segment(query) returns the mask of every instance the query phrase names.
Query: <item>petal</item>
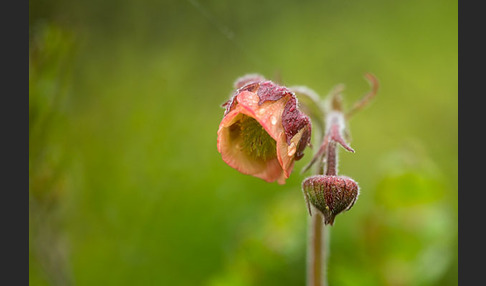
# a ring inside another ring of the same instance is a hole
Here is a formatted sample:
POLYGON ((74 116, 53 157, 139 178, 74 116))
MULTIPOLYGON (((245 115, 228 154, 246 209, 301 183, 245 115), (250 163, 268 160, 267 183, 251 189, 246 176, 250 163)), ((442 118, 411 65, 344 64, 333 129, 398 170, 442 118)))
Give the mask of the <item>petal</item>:
POLYGON ((251 175, 265 180, 271 182, 277 181, 281 184, 285 183, 285 177, 281 166, 277 157, 266 160, 256 160, 247 155, 245 152, 241 151, 241 137, 236 135, 236 137, 231 134, 231 126, 239 120, 243 114, 252 117, 252 113, 238 104, 236 108, 226 115, 223 119, 219 127, 218 134, 218 140, 217 147, 222 156, 222 159, 230 166, 244 174, 251 175))
POLYGON ((276 101, 267 101, 259 105, 260 98, 257 94, 253 92, 243 91, 237 97, 238 105, 244 108, 246 111, 245 113, 252 117, 256 119, 274 140, 278 141, 280 134, 284 131, 282 123, 282 114, 286 104, 289 99, 288 95, 276 101))
POLYGON ((299 144, 306 129, 310 128, 310 124, 306 125, 300 124, 293 126, 301 129, 293 128, 290 133, 285 130, 283 125, 282 118, 286 109, 291 109, 286 111, 287 121, 294 119, 290 114, 299 117, 296 119, 301 119, 301 114, 293 110, 296 108, 295 98, 290 107, 287 106, 292 97, 292 93, 281 93, 283 95, 274 99, 262 100, 256 90, 241 90, 233 97, 231 103, 227 103, 232 107, 227 108, 225 114, 218 131, 218 150, 222 155, 223 160, 229 165, 242 173, 261 178, 269 182, 277 181, 280 184, 284 184, 286 180, 290 175, 294 166, 294 161, 298 152, 299 144), (272 158, 267 160, 256 160, 241 150, 241 139, 231 135, 231 126, 241 119, 242 114, 255 119, 276 142, 277 154, 276 158, 272 158), (289 140, 289 134, 294 136, 289 140))
POLYGON ((278 141, 277 142, 277 156, 281 166, 286 176, 289 177, 293 169, 294 164, 294 160, 296 153, 298 145, 306 128, 302 128, 290 141, 290 145, 287 144, 286 137, 285 133, 282 132, 278 141))

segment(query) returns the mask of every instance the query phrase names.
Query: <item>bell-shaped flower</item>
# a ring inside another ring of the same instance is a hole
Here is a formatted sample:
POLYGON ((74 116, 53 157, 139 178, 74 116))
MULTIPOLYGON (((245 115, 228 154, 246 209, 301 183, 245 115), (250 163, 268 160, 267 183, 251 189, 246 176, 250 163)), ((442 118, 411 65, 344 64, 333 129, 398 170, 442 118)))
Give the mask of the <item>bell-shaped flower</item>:
POLYGON ((276 181, 283 185, 293 170, 294 161, 302 158, 305 147, 310 144, 311 132, 311 123, 309 117, 299 110, 297 99, 294 93, 287 88, 265 79, 259 75, 249 75, 238 79, 235 83, 236 90, 231 98, 222 106, 226 109, 218 130, 217 148, 225 162, 230 166, 244 174, 255 176, 269 182, 276 181))

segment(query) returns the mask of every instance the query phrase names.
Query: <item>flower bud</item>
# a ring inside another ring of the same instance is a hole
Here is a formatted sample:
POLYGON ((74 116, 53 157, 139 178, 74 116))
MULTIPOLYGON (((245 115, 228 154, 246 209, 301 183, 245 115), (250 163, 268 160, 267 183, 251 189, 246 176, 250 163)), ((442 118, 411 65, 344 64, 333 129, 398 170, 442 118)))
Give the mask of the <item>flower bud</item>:
POLYGON ((342 212, 350 209, 354 204, 357 199, 359 192, 359 188, 356 182, 349 177, 343 176, 316 175, 308 178, 303 181, 302 186, 303 191, 307 204, 311 203, 316 208, 324 215, 324 223, 333 225, 335 216, 342 212))

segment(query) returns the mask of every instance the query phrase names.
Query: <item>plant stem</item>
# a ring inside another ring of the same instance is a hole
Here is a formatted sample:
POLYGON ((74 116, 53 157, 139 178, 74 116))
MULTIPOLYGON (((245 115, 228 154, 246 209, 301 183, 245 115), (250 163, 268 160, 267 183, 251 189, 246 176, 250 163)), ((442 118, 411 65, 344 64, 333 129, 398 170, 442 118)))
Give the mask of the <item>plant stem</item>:
MULTIPOLYGON (((307 268, 307 286, 327 286, 326 267, 326 244, 324 243, 325 233, 325 228, 322 214, 315 207, 311 206, 312 212, 309 225, 308 244, 307 257, 308 255, 307 268)), ((319 160, 316 174, 321 175, 324 173, 324 164, 323 160, 319 160)))
POLYGON ((328 148, 326 154, 326 170, 325 174, 331 176, 336 176, 337 174, 337 157, 336 146, 336 142, 331 140, 328 144, 328 148))
MULTIPOLYGON (((371 86, 371 90, 359 101, 354 104, 353 108, 346 113, 343 112, 342 105, 342 99, 340 94, 344 88, 344 85, 339 85, 334 88, 329 95, 327 105, 320 109, 326 114, 324 122, 326 127, 324 133, 320 139, 321 146, 308 165, 302 171, 308 170, 315 163, 317 162, 316 175, 337 176, 337 167, 338 163, 337 148, 337 142, 347 151, 354 152, 354 150, 348 145, 343 137, 346 127, 345 125, 347 120, 358 111, 364 108, 376 94, 378 89, 378 81, 371 73, 365 75, 371 86)), ((311 216, 309 224, 308 243, 307 254, 308 258, 307 265, 307 286, 327 286, 327 275, 326 271, 327 265, 326 261, 328 254, 329 237, 322 213, 313 206, 308 205, 311 216)))
POLYGON ((325 262, 326 254, 326 244, 324 243, 325 231, 325 227, 323 221, 323 217, 321 213, 316 209, 312 206, 313 212, 311 217, 309 238, 308 245, 308 249, 307 278, 307 286, 323 286, 327 285, 326 270, 326 260, 325 262))
MULTIPOLYGON (((307 286, 327 286, 327 277, 326 272, 327 264, 326 262, 328 249, 327 248, 327 244, 325 240, 326 231, 326 227, 324 224, 322 214, 312 206, 312 213, 309 237, 308 246, 308 256, 309 258, 307 266, 307 286)), ((327 149, 324 156, 324 160, 320 160, 316 173, 321 176, 324 172, 327 175, 337 175, 337 143, 331 138, 327 143, 327 149), (325 172, 324 170, 324 166, 323 162, 325 162, 325 172)), ((327 135, 323 138, 329 138, 327 135)))

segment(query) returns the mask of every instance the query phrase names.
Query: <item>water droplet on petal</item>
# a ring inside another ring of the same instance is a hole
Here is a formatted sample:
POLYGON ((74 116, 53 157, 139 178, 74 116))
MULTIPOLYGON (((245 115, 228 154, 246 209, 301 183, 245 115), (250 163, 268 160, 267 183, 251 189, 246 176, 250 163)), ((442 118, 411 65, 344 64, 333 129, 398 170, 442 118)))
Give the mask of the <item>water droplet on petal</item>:
POLYGON ((274 116, 272 116, 271 119, 271 124, 274 125, 277 123, 277 118, 274 116))
POLYGON ((295 142, 291 142, 290 146, 288 148, 288 156, 290 157, 294 155, 296 151, 296 147, 294 143, 295 142))

